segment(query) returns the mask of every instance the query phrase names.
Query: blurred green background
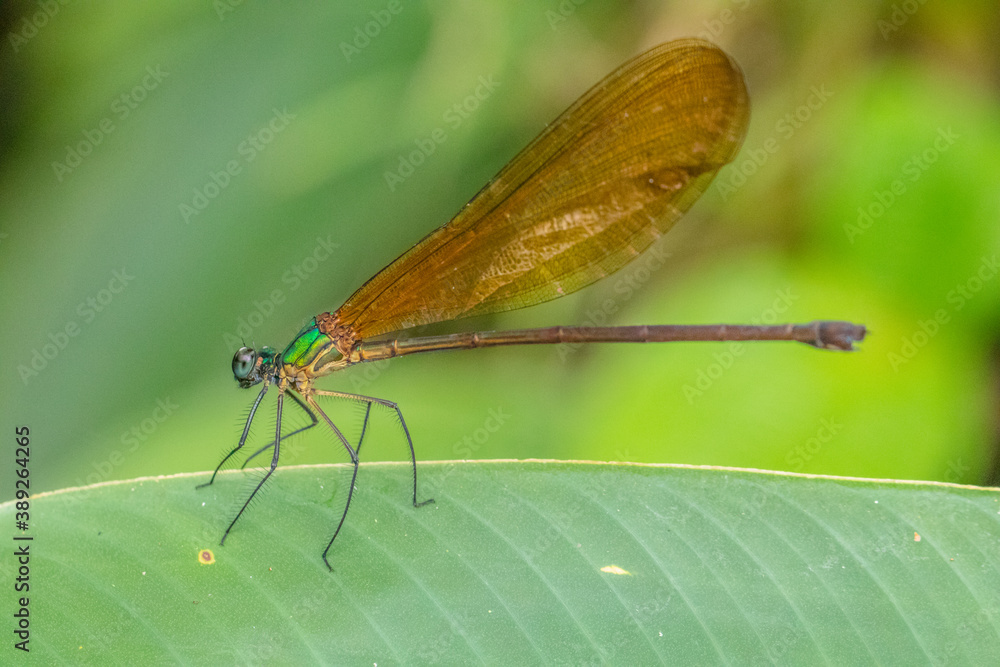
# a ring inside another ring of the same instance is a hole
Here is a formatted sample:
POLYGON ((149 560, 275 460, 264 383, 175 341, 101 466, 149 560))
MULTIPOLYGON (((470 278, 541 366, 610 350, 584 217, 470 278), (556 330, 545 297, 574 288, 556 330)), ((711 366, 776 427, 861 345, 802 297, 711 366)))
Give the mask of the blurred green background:
MULTIPOLYGON (((219 2, 110 3, 4 3, 0 55, 0 347, 3 351, 2 419, 11 461, 15 425, 31 427, 33 491, 136 476, 211 469, 233 442, 254 393, 236 388, 229 366, 238 341, 283 347, 309 317, 335 308, 367 278, 452 215, 541 129, 598 79, 648 47, 681 36, 699 35, 720 43, 743 66, 754 113, 743 150, 657 250, 602 283, 537 308, 437 328, 445 331, 592 323, 694 323, 847 319, 866 324, 873 333, 856 354, 823 353, 797 344, 758 344, 733 350, 722 344, 511 349, 417 355, 328 377, 320 386, 386 397, 401 404, 421 459, 534 457, 679 462, 849 475, 988 483, 997 480, 1000 202, 1000 21, 994 2, 617 2, 261 3, 219 2), (400 164, 437 130, 444 139, 410 171, 400 164)), ((404 459, 406 453, 388 415, 381 414, 363 459, 404 459)), ((329 438, 313 434, 288 451, 287 464, 332 461, 329 438)), ((356 410, 334 411, 356 432, 356 410)), ((273 428, 273 398, 257 436, 273 428)), ((13 477, 4 475, 0 488, 8 497, 13 477)))

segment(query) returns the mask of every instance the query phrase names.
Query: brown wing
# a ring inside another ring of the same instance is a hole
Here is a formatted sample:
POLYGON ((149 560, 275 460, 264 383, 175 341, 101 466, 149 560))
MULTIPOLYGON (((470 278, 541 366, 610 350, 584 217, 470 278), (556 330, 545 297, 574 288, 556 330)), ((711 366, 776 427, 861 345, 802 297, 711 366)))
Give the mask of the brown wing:
POLYGON ((741 70, 725 52, 707 41, 684 39, 657 46, 620 67, 591 89, 522 151, 448 223, 437 229, 363 285, 335 314, 361 339, 434 322, 524 307, 569 294, 620 269, 671 228, 707 187, 718 170, 734 158, 744 138, 749 118, 749 101, 741 70))

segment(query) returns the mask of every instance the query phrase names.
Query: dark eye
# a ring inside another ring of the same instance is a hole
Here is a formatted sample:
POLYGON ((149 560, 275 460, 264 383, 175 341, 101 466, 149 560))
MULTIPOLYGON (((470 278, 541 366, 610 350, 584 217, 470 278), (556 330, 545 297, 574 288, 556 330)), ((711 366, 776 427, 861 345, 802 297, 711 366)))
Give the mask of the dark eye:
POLYGON ((257 355, 253 349, 245 347, 241 347, 233 358, 232 367, 234 375, 238 380, 246 380, 255 367, 257 355))

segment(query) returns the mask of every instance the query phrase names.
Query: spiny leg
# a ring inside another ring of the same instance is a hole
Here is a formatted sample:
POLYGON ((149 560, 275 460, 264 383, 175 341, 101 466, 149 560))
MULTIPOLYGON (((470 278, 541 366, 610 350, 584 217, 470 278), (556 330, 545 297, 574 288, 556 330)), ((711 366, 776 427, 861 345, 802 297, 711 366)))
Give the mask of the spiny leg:
POLYGON ((360 457, 360 448, 363 442, 364 437, 368 426, 371 408, 372 403, 366 403, 366 412, 362 426, 361 432, 356 450, 360 457))
MULTIPOLYGON (((287 394, 304 410, 311 420, 311 424, 304 426, 284 436, 280 439, 284 440, 289 438, 308 429, 315 427, 319 423, 317 418, 308 408, 294 393, 287 394)), ((275 446, 273 441, 266 445, 255 452, 248 457, 241 466, 243 470, 251 460, 260 454, 275 446)))
POLYGON ((277 400, 277 418, 276 435, 274 451, 270 468, 254 489, 226 530, 219 544, 223 545, 227 536, 250 503, 253 498, 274 471, 278 462, 280 450, 280 443, 281 423, 284 392, 284 388, 279 386, 279 392, 277 400))
MULTIPOLYGON (((420 507, 434 502, 433 498, 417 502, 417 473, 414 447, 407 426, 400 410, 396 403, 383 399, 361 395, 341 392, 321 390, 313 390, 316 395, 336 397, 367 402, 370 410, 371 403, 376 403, 394 410, 397 415, 404 432, 411 455, 411 461, 413 473, 413 494, 412 501, 414 507, 420 507)), ((368 413, 367 411, 365 423, 367 426, 368 413)), ((363 428, 362 439, 364 434, 363 428)))
POLYGON ((228 453, 217 466, 208 482, 196 486, 196 489, 205 487, 211 485, 222 467, 230 457, 242 448, 245 444, 249 434, 252 421, 259 406, 263 398, 269 387, 269 382, 265 380, 262 388, 251 408, 241 436, 237 446, 228 453))
POLYGON ((353 467, 352 478, 347 493, 347 498, 342 515, 334 534, 323 552, 322 557, 328 568, 332 572, 332 567, 327 559, 327 555, 343 525, 350 505, 357 476, 359 463, 357 453, 350 445, 345 437, 339 429, 319 406, 311 396, 307 395, 306 400, 309 404, 325 421, 338 437, 350 456, 353 467))
MULTIPOLYGON (((287 439, 297 434, 314 427, 319 423, 315 415, 294 393, 290 393, 289 397, 293 399, 306 413, 312 421, 312 423, 283 436, 282 440, 287 439)), ((360 454, 360 447, 363 441, 369 421, 371 407, 371 403, 366 403, 366 411, 358 444, 355 449, 360 454)), ((241 466, 241 470, 255 457, 274 446, 274 442, 272 441, 248 457, 241 466)))

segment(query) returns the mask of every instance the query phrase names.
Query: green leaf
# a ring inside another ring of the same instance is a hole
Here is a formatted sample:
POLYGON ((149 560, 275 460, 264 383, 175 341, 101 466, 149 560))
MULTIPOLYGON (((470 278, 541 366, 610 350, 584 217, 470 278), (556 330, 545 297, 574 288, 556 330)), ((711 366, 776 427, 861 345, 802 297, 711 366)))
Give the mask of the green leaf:
MULTIPOLYGON (((49 663, 332 663, 336 664, 467 663, 763 664, 989 664, 1000 654, 1000 496, 997 490, 943 484, 813 477, 740 470, 648 465, 541 462, 448 462, 419 465, 421 496, 434 495, 437 503, 413 509, 408 464, 362 464, 350 514, 329 556, 335 571, 327 571, 320 557, 338 518, 331 466, 282 467, 221 548, 218 541, 255 475, 223 474, 211 488, 194 490, 207 474, 140 479, 44 494, 30 500, 31 529, 30 564, 31 651, 49 663), (201 549, 214 551, 214 564, 199 563, 201 549)), ((3 582, 14 581, 13 558, 2 558, 3 582)), ((15 525, 13 502, 0 506, 5 526, 15 525)))

